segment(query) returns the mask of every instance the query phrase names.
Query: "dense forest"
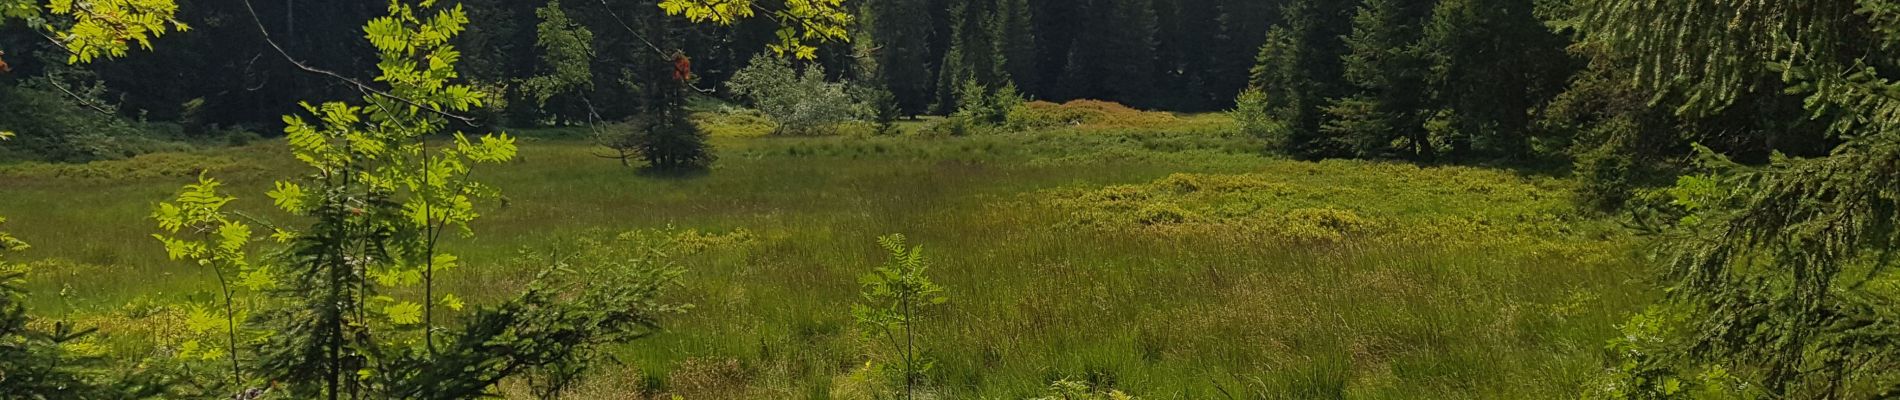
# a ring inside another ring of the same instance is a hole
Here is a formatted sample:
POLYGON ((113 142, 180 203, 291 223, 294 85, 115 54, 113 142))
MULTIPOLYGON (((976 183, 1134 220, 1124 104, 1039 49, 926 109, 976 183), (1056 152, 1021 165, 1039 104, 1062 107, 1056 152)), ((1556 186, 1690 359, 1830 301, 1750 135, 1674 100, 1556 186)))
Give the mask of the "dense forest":
POLYGON ((548 398, 633 393, 626 398, 1103 398, 1518 398, 1580 393, 1587 398, 1887 398, 1900 393, 1900 276, 1886 267, 1900 236, 1900 103, 1886 50, 1900 42, 1900 3, 1880 0, 574 0, 524 1, 0 0, 0 203, 0 215, 58 220, 57 197, 133 189, 101 215, 132 212, 156 222, 158 235, 33 238, 33 232, 75 232, 46 221, 0 239, 0 254, 28 250, 27 242, 68 241, 71 254, 0 265, 0 398, 548 398), (56 287, 65 317, 119 318, 98 329, 30 314, 27 290, 44 291, 47 264, 137 265, 139 245, 210 273, 211 279, 160 278, 172 296, 56 287), (799 273, 724 266, 849 263, 875 264, 854 280, 824 267, 799 273), (679 322, 728 337, 693 343, 661 328, 679 322), (866 256, 830 241, 884 228, 866 256), (510 256, 474 236, 493 230, 524 250, 510 256), (601 239, 548 239, 628 226, 649 227, 601 239), (168 315, 191 334, 138 331, 168 315), (641 382, 610 383, 624 354, 641 382), (1036 266, 1036 273, 970 268, 975 262, 1036 266), (1017 273, 1070 286, 1016 286, 1017 273), (139 304, 73 306, 83 296, 139 304), (927 255, 912 239, 961 250, 927 255), (658 339, 672 348, 616 347, 658 339), (843 294, 812 296, 789 282, 843 294), (635 199, 599 191, 638 187, 635 199), (1225 264, 1287 268, 1223 270, 1225 264))
MULTIPOLYGON (((1108 100, 1139 108, 1186 112, 1231 110, 1249 88, 1258 92, 1239 108, 1274 122, 1251 127, 1278 149, 1300 157, 1384 158, 1547 165, 1572 161, 1604 205, 1621 204, 1637 186, 1666 183, 1688 158, 1691 142, 1759 164, 1774 152, 1818 156, 1834 144, 1781 79, 1768 73, 1731 83, 1748 87, 1720 106, 1689 114, 1667 103, 1710 101, 1636 87, 1634 57, 1582 38, 1580 10, 1594 3, 1520 0, 1367 1, 1113 0, 1069 1, 997 0, 865 1, 840 4, 857 18, 844 39, 821 44, 799 64, 821 68, 828 80, 881 89, 884 118, 955 114, 964 83, 1014 88, 1023 98, 1059 102, 1081 99, 1108 100)), ((196 0, 179 3, 178 17, 193 29, 155 40, 167 50, 80 67, 66 64, 67 51, 16 23, 0 48, 10 50, 4 128, 24 135, 16 147, 40 148, 11 158, 82 161, 166 148, 162 139, 237 140, 254 135, 275 136, 281 115, 301 99, 352 97, 354 85, 304 70, 356 71, 374 67, 370 49, 352 42, 360 22, 381 13, 381 4, 196 0), (114 114, 124 121, 90 116, 99 112, 114 114)), ((735 98, 726 81, 778 41, 776 19, 746 19, 727 26, 675 22, 636 2, 464 2, 473 25, 460 37, 466 80, 496 100, 469 116, 487 124, 528 127, 626 120, 652 111, 649 87, 657 64, 683 57, 694 94, 735 98)))

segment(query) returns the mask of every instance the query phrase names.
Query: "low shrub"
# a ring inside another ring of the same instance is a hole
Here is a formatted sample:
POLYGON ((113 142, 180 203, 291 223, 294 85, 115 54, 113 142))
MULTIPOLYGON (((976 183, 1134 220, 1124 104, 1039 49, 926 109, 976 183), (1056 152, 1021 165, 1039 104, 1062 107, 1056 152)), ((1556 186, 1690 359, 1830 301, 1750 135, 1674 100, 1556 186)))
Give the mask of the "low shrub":
POLYGON ((239 161, 229 157, 174 152, 145 154, 122 160, 102 160, 82 164, 31 162, 0 166, 0 177, 31 179, 52 179, 94 182, 121 181, 131 181, 166 178, 184 178, 195 177, 202 173, 213 173, 223 176, 255 175, 263 172, 263 167, 239 161))
POLYGON ((1182 119, 1170 113, 1137 110, 1117 103, 1097 100, 1075 100, 1061 104, 1039 101, 1026 103, 1012 109, 1006 117, 1008 127, 1018 130, 1046 129, 1066 126, 1086 128, 1158 128, 1180 123, 1182 119))
POLYGON ((1280 160, 1253 174, 1175 174, 1146 183, 1092 188, 1051 190, 1036 199, 1065 217, 1060 223, 1074 228, 1162 236, 1209 235, 1243 241, 1265 240, 1292 243, 1334 242, 1354 237, 1397 242, 1490 243, 1534 244, 1563 243, 1580 235, 1604 236, 1618 229, 1612 225, 1580 225, 1570 198, 1558 182, 1531 180, 1503 173, 1462 167, 1422 168, 1406 164, 1341 161, 1314 163, 1280 160), (1484 204, 1473 212, 1470 202, 1484 204))
POLYGON ((1092 385, 1088 382, 1065 379, 1061 379, 1051 383, 1046 389, 1045 396, 1034 398, 1030 400, 1135 400, 1135 397, 1119 390, 1092 385))
POLYGON ((759 137, 768 136, 778 129, 777 124, 769 117, 755 110, 747 109, 726 107, 715 111, 705 111, 693 113, 690 117, 693 123, 706 133, 710 137, 759 137))

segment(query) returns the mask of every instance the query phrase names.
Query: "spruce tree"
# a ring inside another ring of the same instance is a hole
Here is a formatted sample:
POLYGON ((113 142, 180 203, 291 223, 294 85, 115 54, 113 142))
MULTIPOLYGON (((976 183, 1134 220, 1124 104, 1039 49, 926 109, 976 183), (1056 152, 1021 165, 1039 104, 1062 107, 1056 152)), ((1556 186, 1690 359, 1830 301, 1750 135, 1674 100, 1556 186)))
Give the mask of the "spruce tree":
POLYGON ((1900 278, 1890 263, 1891 250, 1900 244, 1900 194, 1892 189, 1900 184, 1900 99, 1896 99, 1892 57, 1877 55, 1900 38, 1900 9, 1889 2, 1832 0, 1799 2, 1630 0, 1577 3, 1582 41, 1630 59, 1635 82, 1657 102, 1683 115, 1718 115, 1769 80, 1785 83, 1804 98, 1808 112, 1842 142, 1824 156, 1811 157, 1772 156, 1766 166, 1747 166, 1709 150, 1697 157, 1707 173, 1681 178, 1660 210, 1674 211, 1648 220, 1664 223, 1660 277, 1670 284, 1668 305, 1655 312, 1688 334, 1662 341, 1663 350, 1618 352, 1616 381, 1600 386, 1635 395, 1682 393, 1698 374, 1722 373, 1759 398, 1804 399, 1888 398, 1900 392, 1900 336, 1891 283, 1900 278))
POLYGON ((1040 89, 1040 74, 1038 68, 1037 39, 1034 29, 1033 13, 1028 0, 997 0, 992 26, 992 37, 996 42, 993 48, 997 52, 993 58, 999 69, 998 76, 1017 86, 1021 90, 1032 93, 1040 89))
POLYGON ((1430 64, 1431 92, 1442 116, 1447 116, 1448 132, 1455 132, 1455 136, 1439 138, 1459 152, 1521 159, 1530 156, 1531 110, 1553 98, 1576 69, 1563 48, 1568 44, 1563 37, 1547 29, 1533 13, 1534 2, 1530 0, 1442 0, 1435 8, 1425 30, 1421 47, 1430 64))
POLYGON ((1138 104, 1152 95, 1153 63, 1155 48, 1156 15, 1152 0, 1094 0, 1087 3, 1080 17, 1090 21, 1077 36, 1070 52, 1066 70, 1060 81, 1059 96, 1066 99, 1090 98, 1138 104))
POLYGON ((1425 67, 1424 58, 1414 45, 1418 37, 1419 7, 1396 0, 1368 0, 1357 9, 1353 22, 1353 33, 1344 39, 1349 52, 1342 57, 1343 78, 1356 92, 1348 96, 1331 100, 1325 111, 1328 120, 1320 126, 1327 138, 1354 155, 1361 157, 1382 157, 1395 156, 1428 159, 1436 152, 1425 134, 1421 109, 1424 105, 1425 67))
POLYGON ((1266 93, 1270 103, 1267 113, 1286 127, 1288 135, 1282 144, 1288 153, 1303 157, 1331 156, 1345 154, 1346 150, 1320 136, 1322 110, 1328 99, 1338 98, 1347 86, 1341 80, 1341 56, 1346 52, 1340 37, 1350 30, 1349 3, 1327 0, 1293 0, 1282 9, 1282 23, 1270 30, 1252 71, 1252 85, 1266 93))
POLYGON ((905 114, 916 115, 927 111, 933 97, 931 92, 933 75, 930 69, 931 49, 928 43, 933 22, 925 2, 920 0, 866 0, 862 9, 864 29, 868 32, 873 45, 869 51, 879 69, 877 74, 894 97, 897 105, 905 114))
POLYGON ((957 109, 956 91, 964 81, 973 80, 988 86, 997 84, 997 54, 993 49, 995 42, 990 36, 989 19, 986 3, 978 0, 950 0, 950 45, 943 58, 938 75, 936 102, 939 113, 947 114, 957 109))
POLYGON ((1183 48, 1183 67, 1193 81, 1204 82, 1205 89, 1217 104, 1229 104, 1232 97, 1250 85, 1249 72, 1256 64, 1255 56, 1264 45, 1268 31, 1282 21, 1281 12, 1288 0, 1181 0, 1181 18, 1184 40, 1188 45, 1183 48))

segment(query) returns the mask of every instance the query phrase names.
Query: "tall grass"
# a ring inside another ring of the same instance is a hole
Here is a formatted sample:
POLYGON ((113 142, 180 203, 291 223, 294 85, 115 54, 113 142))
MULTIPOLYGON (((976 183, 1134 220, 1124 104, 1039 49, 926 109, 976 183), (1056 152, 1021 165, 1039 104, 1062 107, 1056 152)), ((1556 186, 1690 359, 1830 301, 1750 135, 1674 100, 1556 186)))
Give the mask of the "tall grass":
MULTIPOLYGON (((638 393, 669 393, 691 398, 850 398, 882 390, 866 370, 865 353, 876 350, 856 332, 848 311, 858 292, 856 277, 883 260, 874 238, 899 231, 931 249, 934 278, 953 301, 919 323, 925 350, 939 361, 929 392, 940 398, 1022 398, 1037 395, 1054 379, 1072 379, 1152 398, 1546 398, 1571 395, 1600 365, 1599 349, 1617 320, 1652 296, 1627 240, 1606 221, 1569 213, 1563 182, 1491 170, 1351 162, 1308 163, 1261 156, 1251 139, 1211 132, 1092 129, 960 138, 715 138, 722 161, 706 176, 646 177, 594 156, 586 144, 568 141, 526 142, 520 164, 484 178, 508 197, 475 227, 482 235, 448 244, 468 267, 445 279, 450 290, 476 300, 512 294, 533 272, 536 254, 559 253, 627 231, 745 233, 684 261, 690 269, 680 300, 696 305, 658 337, 617 350, 625 364, 597 378, 582 398, 642 398, 638 393), (1207 225, 1259 223, 1299 209, 1335 209, 1376 223, 1377 232, 1310 240, 1232 234, 1226 229, 1174 230, 1076 222, 1119 210, 1115 204, 1084 200, 1117 189, 1198 214, 1207 225), (1229 197, 1181 192, 1182 179, 1259 181, 1229 197)), ((131 319, 124 304, 142 299, 190 299, 206 291, 198 272, 169 264, 145 227, 151 205, 191 178, 177 173, 115 174, 80 180, 30 166, 0 167, 0 215, 10 216, 16 234, 33 241, 35 312, 99 319, 131 319)), ((261 144, 158 163, 234 164, 231 193, 263 193, 265 172, 288 164, 277 144, 261 144)), ((262 195, 239 199, 238 208, 268 210, 262 195)))

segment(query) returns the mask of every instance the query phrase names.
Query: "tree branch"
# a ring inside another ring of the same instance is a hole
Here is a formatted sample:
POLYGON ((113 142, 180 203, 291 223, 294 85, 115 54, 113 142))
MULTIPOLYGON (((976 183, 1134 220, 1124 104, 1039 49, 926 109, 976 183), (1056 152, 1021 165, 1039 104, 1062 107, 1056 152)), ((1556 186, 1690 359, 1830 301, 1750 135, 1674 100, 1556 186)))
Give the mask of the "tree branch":
POLYGON ((396 95, 335 72, 310 66, 292 56, 272 38, 268 30, 261 21, 250 0, 241 0, 252 21, 266 43, 285 60, 299 69, 308 73, 329 77, 353 86, 360 91, 380 97, 393 99, 411 106, 417 107, 435 114, 471 125, 477 125, 474 118, 451 113, 438 107, 423 104, 408 98, 396 95))
MULTIPOLYGON (((635 38, 645 44, 656 53, 656 56, 664 60, 670 55, 667 52, 645 37, 627 23, 616 13, 612 10, 612 6, 605 0, 599 0, 604 11, 624 29, 630 33, 635 38)), ((701 88, 689 81, 684 83, 690 88, 698 92, 707 94, 714 93, 714 90, 701 88)))

